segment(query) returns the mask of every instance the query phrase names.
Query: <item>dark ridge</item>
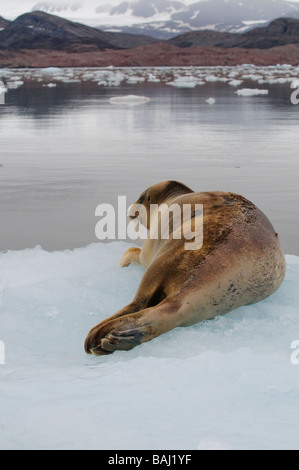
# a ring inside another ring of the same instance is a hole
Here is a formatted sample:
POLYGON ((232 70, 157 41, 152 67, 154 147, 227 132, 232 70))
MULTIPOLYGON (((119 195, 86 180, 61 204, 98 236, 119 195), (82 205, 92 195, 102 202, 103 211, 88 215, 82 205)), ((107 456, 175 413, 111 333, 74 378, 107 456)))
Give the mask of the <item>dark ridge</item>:
POLYGON ((291 18, 280 18, 273 21, 266 27, 256 28, 247 32, 242 34, 236 33, 225 33, 206 30, 200 31, 195 31, 177 36, 169 40, 168 42, 178 47, 182 48, 198 46, 210 46, 226 48, 265 49, 269 49, 290 44, 299 44, 299 20, 291 18))
POLYGON ((11 22, 8 20, 7 20, 1 16, 0 17, 0 30, 6 28, 11 22))
POLYGON ((0 48, 12 50, 29 49, 39 49, 73 51, 80 50, 80 46, 89 46, 95 50, 118 49, 127 49, 157 42, 152 38, 140 35, 136 36, 128 34, 107 32, 78 23, 73 22, 54 15, 39 11, 35 11, 20 16, 14 21, 9 24, 4 30, 0 31, 0 48))

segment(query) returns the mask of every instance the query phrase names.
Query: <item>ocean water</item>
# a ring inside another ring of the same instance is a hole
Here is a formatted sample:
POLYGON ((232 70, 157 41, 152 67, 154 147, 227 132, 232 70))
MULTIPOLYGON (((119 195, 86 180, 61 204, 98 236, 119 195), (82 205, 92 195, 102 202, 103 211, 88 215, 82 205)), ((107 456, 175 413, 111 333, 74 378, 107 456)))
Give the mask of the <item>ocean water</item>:
POLYGON ((299 106, 291 104, 291 85, 299 74, 299 68, 291 67, 264 68, 240 67, 157 69, 94 69, 0 70, 0 79, 8 89, 5 95, 5 106, 0 105, 0 219, 1 227, 0 250, 29 248, 40 244, 46 251, 81 247, 95 241, 96 207, 102 203, 117 204, 117 196, 126 196, 128 203, 134 202, 143 190, 149 186, 165 179, 177 179, 197 191, 225 190, 240 193, 258 205, 270 218, 281 238, 286 253, 299 254, 298 241, 299 168, 298 153, 299 106), (147 96, 151 100, 135 106, 129 102, 112 103, 109 99, 129 95, 147 96), (239 96, 236 92, 247 88, 268 90, 268 95, 239 96))

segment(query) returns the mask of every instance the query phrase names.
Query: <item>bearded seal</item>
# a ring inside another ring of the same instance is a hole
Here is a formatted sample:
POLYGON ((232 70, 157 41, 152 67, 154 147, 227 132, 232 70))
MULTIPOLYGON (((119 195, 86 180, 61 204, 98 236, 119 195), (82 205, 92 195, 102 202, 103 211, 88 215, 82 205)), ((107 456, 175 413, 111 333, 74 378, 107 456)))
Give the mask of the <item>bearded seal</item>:
MULTIPOLYGON (((141 248, 130 248, 121 258, 121 267, 127 266, 132 263, 143 265, 146 269, 135 297, 131 303, 90 330, 85 342, 86 353, 98 355, 109 354, 117 350, 129 350, 177 327, 187 326, 225 314, 242 306, 259 302, 271 295, 280 287, 285 277, 286 263, 278 235, 267 217, 251 202, 240 195, 228 192, 195 192, 183 184, 175 181, 164 181, 153 186, 142 193, 137 202, 145 208, 147 215, 152 204, 169 206, 175 204, 203 205, 203 242, 200 249, 185 250, 185 238, 175 239, 170 232, 169 239, 146 239, 141 248)), ((147 230, 151 229, 151 218, 147 217, 147 230)))

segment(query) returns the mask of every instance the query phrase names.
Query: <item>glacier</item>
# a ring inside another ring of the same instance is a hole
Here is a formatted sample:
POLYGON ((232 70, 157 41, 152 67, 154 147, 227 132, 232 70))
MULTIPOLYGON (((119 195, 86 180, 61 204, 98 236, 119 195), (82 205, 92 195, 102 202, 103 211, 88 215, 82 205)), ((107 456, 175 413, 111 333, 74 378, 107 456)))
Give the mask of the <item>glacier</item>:
POLYGON ((97 243, 73 250, 48 252, 39 247, 18 251, 0 252, 0 342, 5 348, 5 363, 0 365, 0 449, 187 449, 191 450, 260 449, 299 449, 299 379, 299 366, 294 359, 292 344, 299 339, 299 257, 286 254, 287 272, 283 285, 274 295, 255 305, 243 307, 224 316, 186 328, 178 328, 128 352, 119 352, 103 357, 86 356, 83 347, 84 339, 90 328, 132 300, 145 269, 137 265, 121 270, 119 263, 122 254, 128 247, 127 243, 118 241, 111 243, 97 243))

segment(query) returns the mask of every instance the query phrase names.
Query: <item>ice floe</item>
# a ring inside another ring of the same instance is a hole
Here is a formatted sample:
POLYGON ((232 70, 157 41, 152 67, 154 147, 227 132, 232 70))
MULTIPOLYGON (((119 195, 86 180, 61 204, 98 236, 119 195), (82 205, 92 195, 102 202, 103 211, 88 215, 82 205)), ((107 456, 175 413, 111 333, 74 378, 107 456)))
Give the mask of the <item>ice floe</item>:
POLYGON ((232 86, 236 87, 239 86, 243 83, 243 80, 233 80, 229 82, 229 85, 232 86))
POLYGON ((179 88, 196 88, 194 87, 198 84, 197 83, 193 81, 181 80, 176 80, 172 82, 168 82, 167 85, 179 88))
MULTIPOLYGON (((272 85, 280 87, 290 87, 299 81, 299 66, 292 66, 285 64, 267 67, 245 64, 236 66, 192 67, 124 67, 86 68, 69 68, 51 67, 40 69, 0 69, 0 77, 4 84, 5 88, 12 89, 20 87, 25 83, 33 81, 49 87, 62 84, 66 85, 92 83, 96 83, 99 87, 116 88, 122 86, 134 88, 148 83, 158 86, 162 84, 176 88, 184 88, 195 89, 199 86, 226 86, 237 88, 240 96, 253 94, 253 90, 247 94, 242 89, 251 89, 251 84, 260 85, 272 85)), ((261 90, 260 94, 267 94, 261 90)))
POLYGON ((148 103, 150 100, 151 99, 145 96, 133 95, 125 95, 123 96, 119 96, 110 98, 110 103, 115 104, 125 104, 123 105, 131 104, 136 105, 134 104, 139 104, 148 103))
POLYGON ((299 440, 298 421, 299 367, 296 350, 290 348, 299 335, 299 257, 287 255, 287 272, 285 282, 274 295, 257 304, 243 307, 221 317, 185 328, 178 328, 130 351, 119 351, 110 356, 97 357, 87 356, 83 348, 85 336, 91 327, 133 300, 144 271, 140 266, 132 266, 123 270, 119 268, 120 256, 129 247, 124 241, 108 244, 94 244, 84 248, 50 253, 39 248, 0 253, 0 340, 5 347, 5 364, 0 365, 0 383, 1 449, 99 449, 184 449, 188 450, 261 449, 297 449, 299 440))
POLYGON ((267 95, 269 94, 269 90, 257 89, 241 89, 234 92, 236 93, 240 96, 254 96, 263 95, 267 95))
POLYGON ((7 89, 4 84, 4 82, 0 80, 0 93, 4 93, 8 90, 7 89))
POLYGON ((7 88, 10 89, 16 89, 22 86, 23 84, 24 86, 24 81, 19 80, 15 80, 13 81, 8 81, 7 84, 7 88))

